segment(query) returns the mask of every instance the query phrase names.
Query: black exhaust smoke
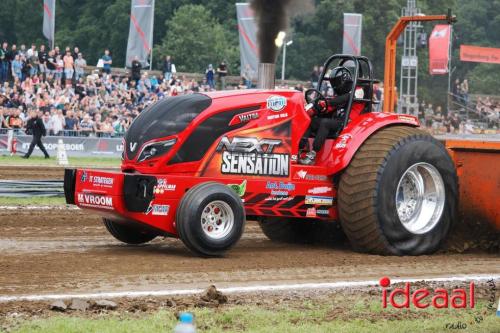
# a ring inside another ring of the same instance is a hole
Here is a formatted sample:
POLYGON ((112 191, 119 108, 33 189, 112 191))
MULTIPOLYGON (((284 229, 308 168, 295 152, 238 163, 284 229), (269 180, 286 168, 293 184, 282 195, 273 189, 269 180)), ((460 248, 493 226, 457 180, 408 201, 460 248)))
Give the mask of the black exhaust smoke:
POLYGON ((257 36, 259 47, 259 57, 261 63, 275 63, 277 54, 277 47, 275 44, 275 39, 280 31, 285 31, 287 27, 288 19, 287 7, 292 0, 251 0, 251 6, 254 10, 258 28, 257 36))

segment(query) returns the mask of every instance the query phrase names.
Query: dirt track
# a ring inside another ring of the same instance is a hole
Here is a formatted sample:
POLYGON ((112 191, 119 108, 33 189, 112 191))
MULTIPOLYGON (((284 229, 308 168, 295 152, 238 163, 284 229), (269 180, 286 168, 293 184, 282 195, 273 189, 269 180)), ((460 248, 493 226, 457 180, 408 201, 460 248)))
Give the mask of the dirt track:
POLYGON ((263 236, 256 224, 249 222, 242 240, 224 259, 203 259, 193 256, 178 239, 158 239, 145 246, 129 246, 119 243, 106 232, 98 217, 76 210, 29 211, 25 210, 0 211, 0 295, 10 295, 58 293, 77 293, 107 291, 147 290, 185 288, 203 288, 213 283, 220 287, 232 285, 247 285, 268 283, 307 282, 329 282, 343 280, 377 279, 385 275, 395 278, 404 277, 454 276, 464 274, 500 274, 500 258, 499 254, 477 253, 460 254, 450 253, 416 257, 386 257, 365 255, 354 253, 347 247, 338 246, 324 247, 296 246, 272 243, 263 236))

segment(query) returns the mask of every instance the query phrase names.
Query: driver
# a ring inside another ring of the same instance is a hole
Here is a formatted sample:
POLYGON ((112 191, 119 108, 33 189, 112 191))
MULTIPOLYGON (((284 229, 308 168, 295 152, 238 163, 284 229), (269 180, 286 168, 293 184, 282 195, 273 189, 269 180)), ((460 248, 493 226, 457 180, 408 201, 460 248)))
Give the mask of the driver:
MULTIPOLYGON (((336 96, 328 99, 320 95, 312 103, 313 105, 307 111, 312 118, 310 127, 305 137, 308 138, 311 131, 316 133, 313 143, 313 149, 307 152, 304 157, 299 160, 301 164, 309 165, 314 164, 316 156, 324 144, 330 132, 336 131, 342 126, 342 121, 333 117, 344 109, 349 100, 353 82, 350 72, 346 67, 337 67, 332 70, 330 78, 330 83, 336 96)), ((307 140, 307 144, 301 144, 301 149, 309 145, 307 140)))

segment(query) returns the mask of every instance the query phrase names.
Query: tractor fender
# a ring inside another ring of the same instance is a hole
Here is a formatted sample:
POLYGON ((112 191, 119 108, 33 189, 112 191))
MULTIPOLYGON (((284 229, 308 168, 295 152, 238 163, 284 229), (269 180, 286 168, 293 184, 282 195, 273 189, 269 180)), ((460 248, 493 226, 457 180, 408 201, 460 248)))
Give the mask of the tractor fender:
POLYGON ((331 157, 327 165, 327 171, 330 176, 341 171, 348 166, 350 162, 358 150, 368 138, 376 132, 383 128, 396 125, 400 125, 414 127, 420 127, 418 118, 410 115, 405 115, 390 113, 367 113, 357 117, 346 126, 337 139, 333 140, 331 150, 331 157))

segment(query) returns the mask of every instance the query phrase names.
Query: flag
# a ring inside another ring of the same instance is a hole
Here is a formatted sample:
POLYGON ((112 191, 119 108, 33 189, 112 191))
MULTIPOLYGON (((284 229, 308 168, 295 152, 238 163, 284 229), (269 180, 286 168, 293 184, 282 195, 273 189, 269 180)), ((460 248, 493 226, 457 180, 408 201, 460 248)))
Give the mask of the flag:
POLYGON ((343 54, 353 55, 357 56, 361 55, 361 47, 362 25, 362 15, 360 14, 344 13, 344 20, 343 43, 343 54))
POLYGON ((150 54, 152 50, 154 17, 154 0, 132 0, 131 4, 130 25, 126 56, 126 66, 130 67, 130 65, 136 55, 143 66, 147 65, 150 54))
POLYGON ((443 75, 449 72, 450 47, 451 25, 436 25, 433 30, 429 39, 429 70, 431 75, 443 75))
POLYGON ((241 76, 249 64, 254 79, 256 78, 258 69, 258 58, 257 29, 254 17, 254 13, 249 3, 236 3, 237 15, 237 21, 239 33, 240 56, 241 70, 241 76))
POLYGON ((50 42, 51 46, 53 46, 55 30, 55 4, 56 0, 44 0, 43 3, 44 16, 43 19, 43 34, 49 41, 50 42))
POLYGON ((500 48, 481 47, 468 45, 460 45, 460 61, 488 63, 500 64, 500 48))

